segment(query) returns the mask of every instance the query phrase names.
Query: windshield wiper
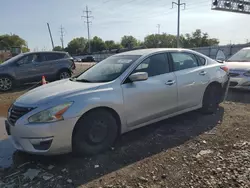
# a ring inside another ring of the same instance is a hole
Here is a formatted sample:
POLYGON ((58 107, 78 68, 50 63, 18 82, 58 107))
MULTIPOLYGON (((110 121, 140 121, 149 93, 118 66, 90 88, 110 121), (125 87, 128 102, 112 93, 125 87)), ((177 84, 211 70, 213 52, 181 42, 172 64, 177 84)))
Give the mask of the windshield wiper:
POLYGON ((91 83, 92 82, 86 79, 74 79, 74 81, 79 82, 91 83))

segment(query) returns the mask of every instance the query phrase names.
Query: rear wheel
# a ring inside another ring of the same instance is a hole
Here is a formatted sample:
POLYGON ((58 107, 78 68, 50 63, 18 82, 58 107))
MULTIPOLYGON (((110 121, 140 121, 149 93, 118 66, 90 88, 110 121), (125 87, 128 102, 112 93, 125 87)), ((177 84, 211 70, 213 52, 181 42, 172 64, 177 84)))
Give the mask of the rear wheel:
POLYGON ((8 91, 12 89, 13 87, 13 81, 10 77, 6 76, 2 76, 1 78, 0 76, 0 91, 8 91))
POLYGON ((68 70, 63 70, 59 72, 58 77, 59 80, 66 79, 71 77, 71 72, 68 70))
POLYGON ((221 88, 217 85, 213 84, 213 85, 208 86, 204 94, 203 101, 202 112, 206 114, 211 114, 216 113, 218 107, 220 102, 221 94, 221 88))
POLYGON ((118 134, 118 127, 116 121, 116 120, 112 115, 112 114, 107 111, 102 109, 98 109, 90 112, 83 116, 77 123, 74 131, 73 136, 72 142, 73 152, 79 155, 94 155, 106 150, 110 147, 112 146, 116 139, 118 134))

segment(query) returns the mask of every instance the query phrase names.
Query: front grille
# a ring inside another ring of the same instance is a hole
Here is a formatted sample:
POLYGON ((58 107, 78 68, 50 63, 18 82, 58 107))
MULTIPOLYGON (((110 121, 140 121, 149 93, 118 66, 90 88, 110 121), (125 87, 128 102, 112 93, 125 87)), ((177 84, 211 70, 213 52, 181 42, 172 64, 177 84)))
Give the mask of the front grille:
POLYGON ((230 82, 229 86, 230 85, 231 86, 235 86, 239 84, 236 82, 230 82))
POLYGON ((9 113, 8 119, 11 124, 12 125, 14 126, 17 120, 35 108, 19 107, 14 105, 10 108, 9 113))
POLYGON ((236 77, 240 75, 241 74, 235 73, 229 73, 230 77, 236 77))

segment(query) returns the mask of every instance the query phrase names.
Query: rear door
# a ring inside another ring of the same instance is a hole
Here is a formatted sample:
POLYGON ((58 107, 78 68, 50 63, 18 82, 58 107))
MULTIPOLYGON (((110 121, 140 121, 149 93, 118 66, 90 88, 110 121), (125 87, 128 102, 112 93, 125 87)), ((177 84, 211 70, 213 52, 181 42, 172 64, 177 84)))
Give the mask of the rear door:
MULTIPOLYGON (((178 102, 179 110, 183 110, 185 109, 194 107, 200 104, 202 100, 204 92, 209 82, 209 77, 206 70, 206 66, 204 66, 205 62, 202 62, 195 54, 187 52, 170 52, 170 57, 172 61, 173 69, 177 79, 178 97, 178 102)), ((204 61, 207 61, 204 59, 203 57, 204 61)))
POLYGON ((60 58, 62 58, 63 57, 59 55, 61 54, 50 52, 52 53, 43 53, 39 54, 42 60, 42 61, 36 63, 36 69, 37 73, 39 76, 40 77, 44 76, 48 79, 54 79, 56 76, 58 70, 59 63, 58 63, 60 58))

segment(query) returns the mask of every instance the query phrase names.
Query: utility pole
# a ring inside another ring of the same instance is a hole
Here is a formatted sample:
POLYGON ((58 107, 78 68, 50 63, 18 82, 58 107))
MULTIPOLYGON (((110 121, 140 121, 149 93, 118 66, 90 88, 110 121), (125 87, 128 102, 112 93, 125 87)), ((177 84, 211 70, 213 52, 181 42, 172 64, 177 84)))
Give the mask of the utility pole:
POLYGON ((60 37, 62 48, 63 50, 64 48, 64 27, 63 29, 62 24, 60 28, 60 33, 61 37, 60 37))
POLYGON ((160 33, 160 26, 162 25, 158 24, 157 23, 158 33, 159 35, 160 33))
POLYGON ((87 23, 88 39, 88 43, 89 49, 88 50, 90 54, 91 52, 91 48, 90 33, 89 24, 93 22, 89 21, 91 20, 89 19, 94 17, 89 15, 92 13, 92 12, 88 10, 88 6, 86 6, 86 10, 82 12, 84 12, 86 15, 87 16, 81 16, 87 19, 86 20, 85 23, 87 23))
POLYGON ((48 30, 49 32, 52 45, 52 51, 54 48, 54 44, 51 32, 50 27, 48 22, 47 24, 48 30))
POLYGON ((174 4, 178 6, 178 10, 177 23, 177 48, 181 47, 180 46, 180 8, 183 4, 184 5, 184 9, 185 9, 186 3, 181 3, 180 0, 178 0, 178 3, 174 2, 172 2, 172 9, 174 5, 174 4))

